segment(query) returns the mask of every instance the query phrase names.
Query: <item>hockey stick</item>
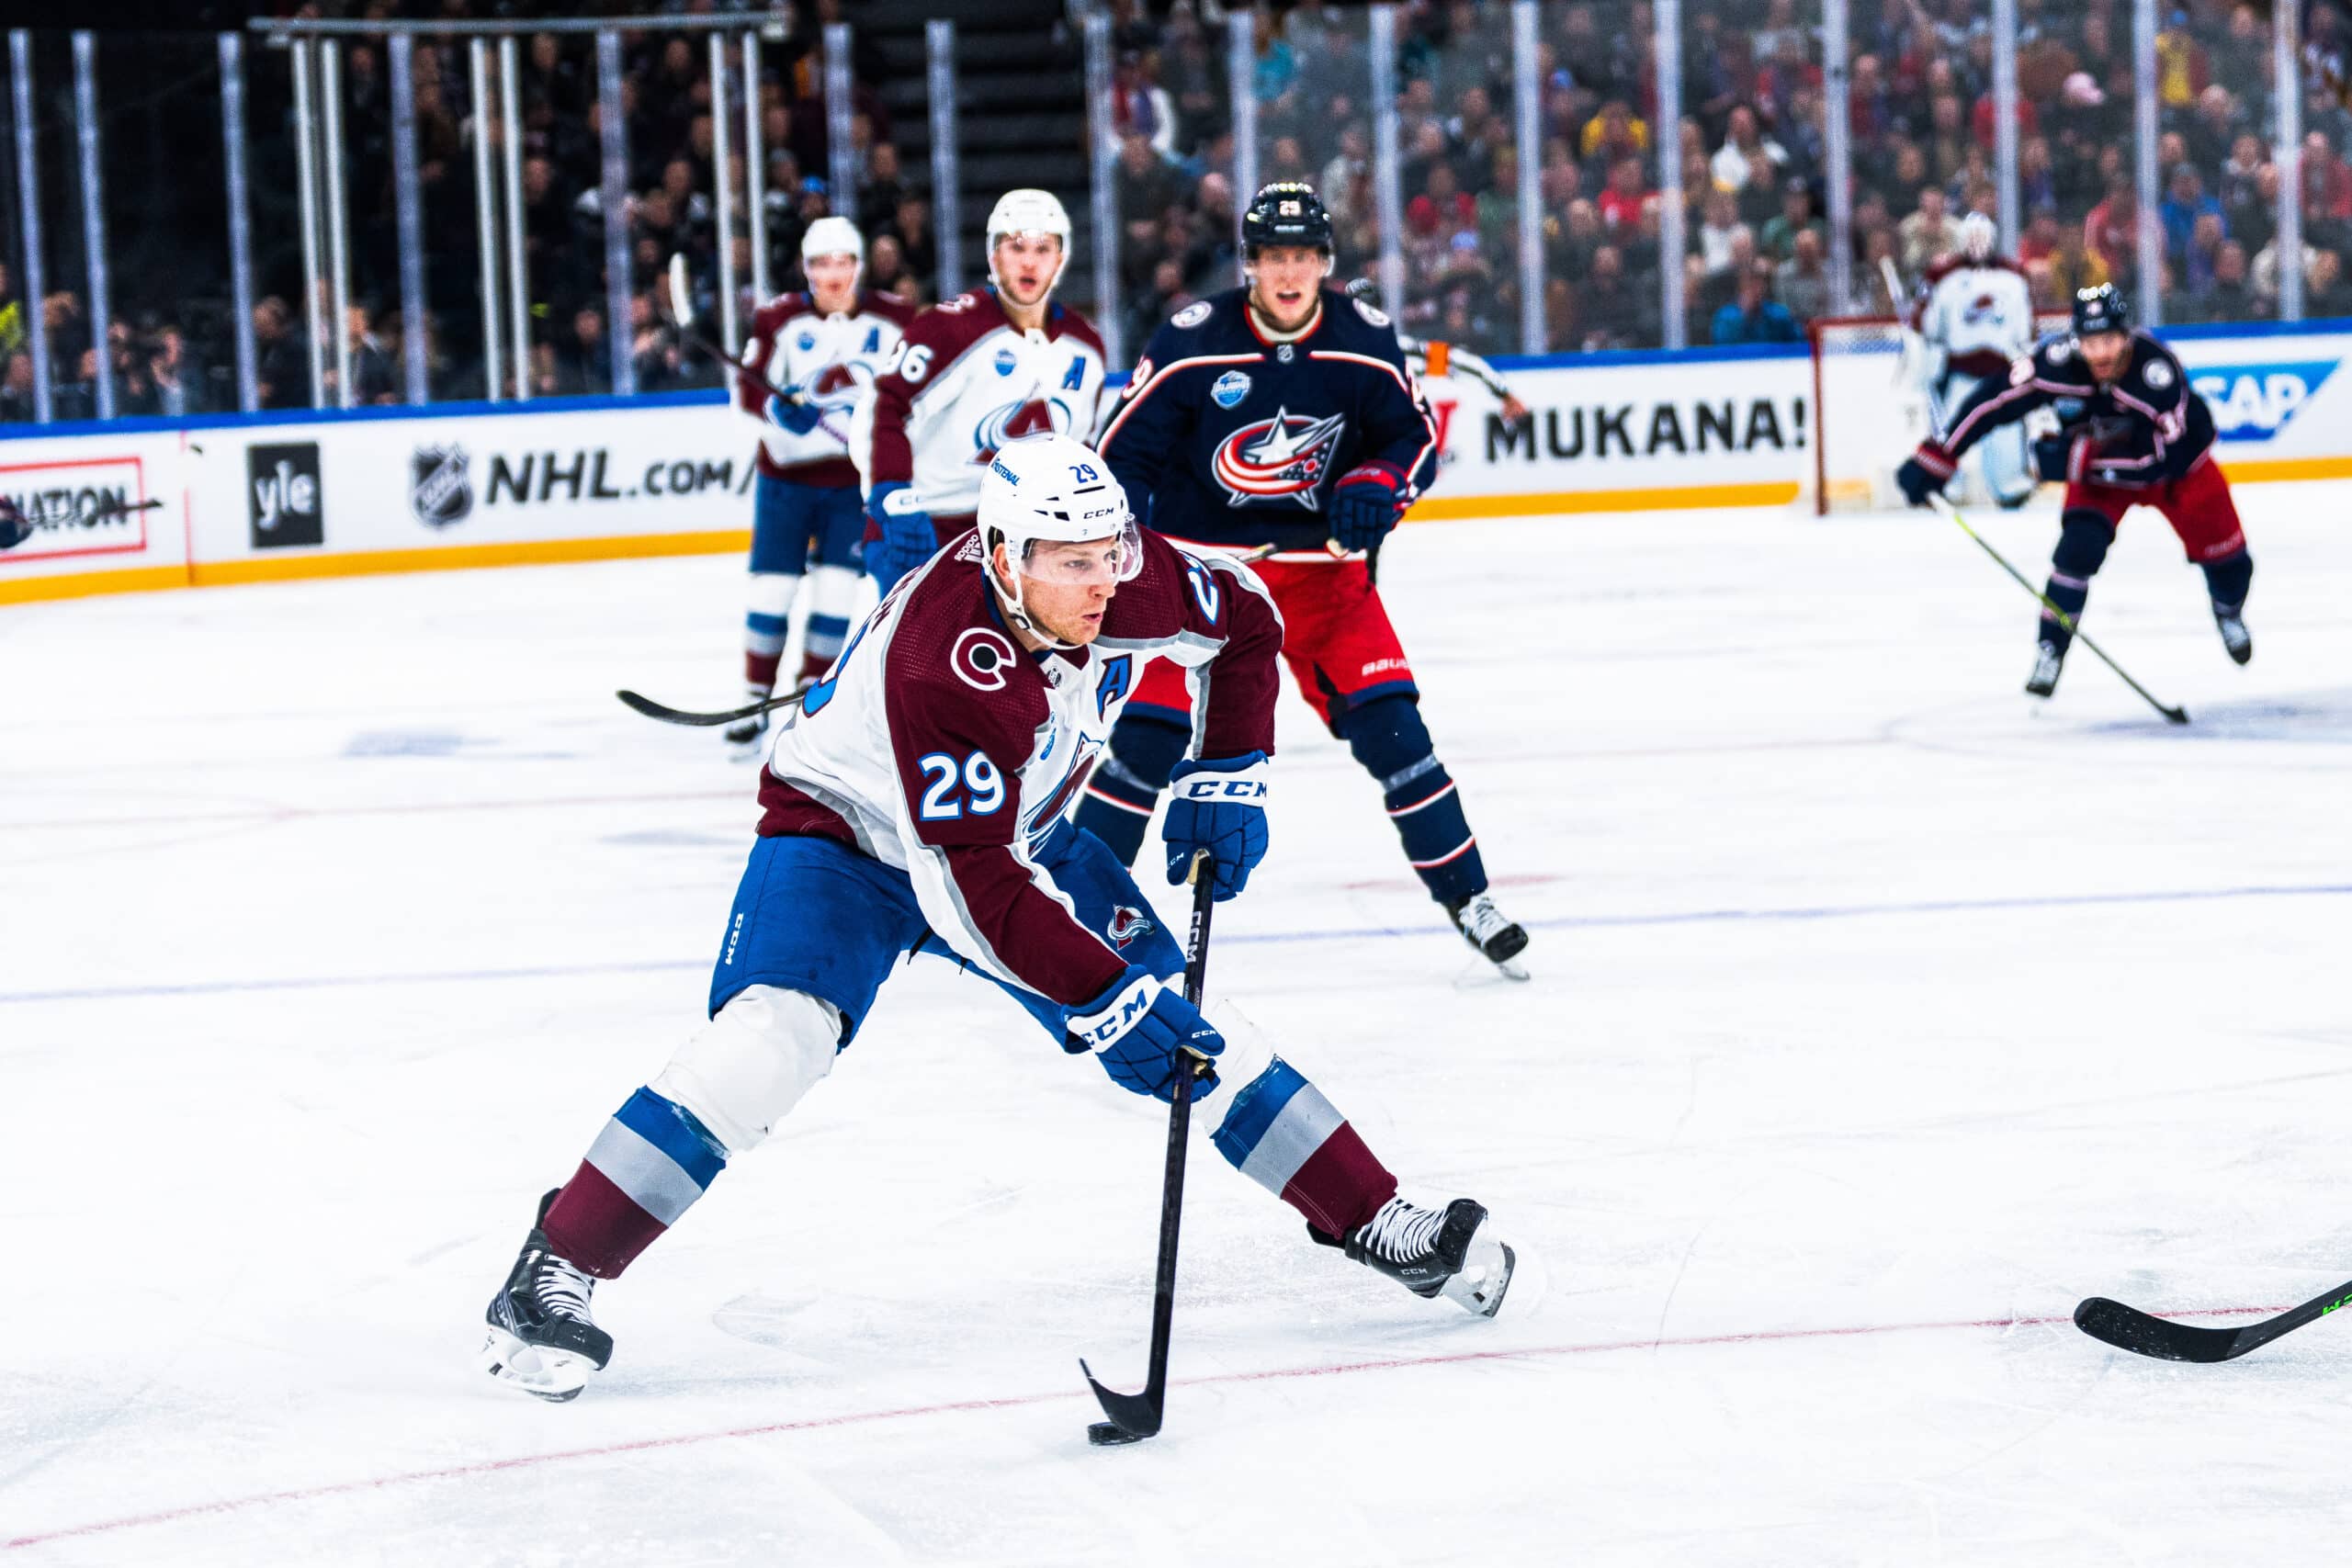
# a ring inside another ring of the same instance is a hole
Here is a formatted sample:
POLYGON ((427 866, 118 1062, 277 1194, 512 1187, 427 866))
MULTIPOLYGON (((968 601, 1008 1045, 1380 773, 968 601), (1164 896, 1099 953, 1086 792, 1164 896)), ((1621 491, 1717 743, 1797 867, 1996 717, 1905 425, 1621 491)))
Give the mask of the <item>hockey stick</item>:
POLYGON ((710 727, 731 723, 775 711, 801 706, 807 694, 803 690, 721 712, 694 712, 675 709, 645 697, 632 691, 624 689, 616 692, 616 697, 636 713, 661 722, 689 727, 710 727))
POLYGON ((2188 724, 2189 716, 2183 708, 2165 705, 2120 666, 2106 651, 2078 627, 2074 618, 2037 588, 1968 524, 1954 505, 1939 493, 1929 496, 1933 508, 1956 525, 2044 607, 2075 639, 2086 646, 2135 693, 2176 726, 2188 724))
MULTIPOLYGON (((770 397, 796 405, 805 405, 808 400, 804 393, 786 393, 762 374, 743 364, 696 326, 684 254, 674 252, 668 267, 667 291, 671 317, 684 342, 702 352, 729 372, 749 382, 770 397)), ((846 435, 825 417, 820 417, 817 427, 837 440, 847 441, 846 435)))
POLYGON ((93 496, 93 503, 85 510, 77 510, 74 515, 52 522, 45 520, 40 522, 25 517, 11 501, 0 496, 0 549, 12 548, 28 540, 44 526, 81 526, 107 518, 123 517, 165 505, 162 498, 151 498, 135 503, 117 504, 100 496, 93 496))
POLYGON ((2280 1314, 2240 1328, 2206 1327, 2171 1322, 2107 1298, 2089 1297, 2078 1304, 2073 1318, 2080 1331, 2110 1346, 2147 1357, 2177 1361, 2210 1363, 2233 1359, 2352 1303, 2352 1281, 2280 1314))
MULTIPOLYGON (((1080 1368, 1109 1420, 1089 1425, 1089 1442, 1101 1447, 1136 1442, 1154 1436, 1162 1427, 1193 1083, 1209 1066, 1200 1060, 1177 1075, 1171 1100, 1156 1273, 1152 1330, 1146 1387, 1139 1394, 1125 1394, 1107 1388, 1095 1378, 1082 1357, 1080 1368)), ((1213 909, 1214 881, 1204 863, 1210 857, 1205 850, 1195 855, 1190 873, 1193 889, 1188 952, 1183 981, 1185 998, 1197 1008, 1202 999, 1213 909)))

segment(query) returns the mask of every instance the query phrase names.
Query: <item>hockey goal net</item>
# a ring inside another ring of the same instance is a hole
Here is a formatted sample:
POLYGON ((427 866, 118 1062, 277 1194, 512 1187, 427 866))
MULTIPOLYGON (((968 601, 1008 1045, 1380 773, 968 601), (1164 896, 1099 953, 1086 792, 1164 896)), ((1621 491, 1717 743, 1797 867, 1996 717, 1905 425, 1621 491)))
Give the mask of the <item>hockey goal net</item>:
MULTIPOLYGON (((1808 322, 1815 416, 1814 471, 1810 497, 1815 512, 1899 508, 1905 503, 1894 479, 1896 468, 1928 433, 1931 416, 1919 345, 1893 316, 1824 317, 1808 322)), ((1957 502, 1983 501, 1983 484, 1971 462, 1948 490, 1957 502)), ((2063 313, 2037 316, 2037 335, 2066 328, 2067 317, 2063 313)))

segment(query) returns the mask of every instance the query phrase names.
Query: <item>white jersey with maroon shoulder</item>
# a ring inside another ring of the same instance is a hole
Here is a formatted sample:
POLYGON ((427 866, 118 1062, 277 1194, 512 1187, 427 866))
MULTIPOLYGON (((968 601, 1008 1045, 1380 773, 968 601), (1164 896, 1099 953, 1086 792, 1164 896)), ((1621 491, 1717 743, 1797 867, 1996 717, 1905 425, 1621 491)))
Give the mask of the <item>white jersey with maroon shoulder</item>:
POLYGON ((982 288, 925 310, 915 317, 852 424, 850 447, 867 488, 888 481, 910 483, 922 508, 939 521, 969 517, 977 508, 981 475, 1001 444, 1017 436, 1057 431, 1085 440, 1093 430, 1106 369, 1103 343, 1087 318, 1057 303, 1049 304, 1045 326, 1024 332, 1013 326, 994 289, 982 288))
POLYGON ((747 378, 738 378, 738 405, 763 421, 759 466, 763 474, 837 487, 855 482, 855 469, 849 457, 848 431, 857 403, 868 397, 881 369, 918 310, 912 303, 888 292, 860 290, 847 312, 821 312, 808 293, 783 294, 755 312, 740 360, 777 389, 801 388, 827 415, 809 434, 797 434, 763 419, 767 392, 747 378))
POLYGON ((1029 653, 1012 636, 983 569, 978 535, 968 531, 885 597, 774 741, 762 778, 760 834, 827 837, 907 873, 927 923, 961 956, 995 976, 1070 1007, 1100 996, 1124 970, 1126 961, 1082 925, 1034 853, 1083 784, 1148 661, 1166 657, 1192 672, 1196 755, 1218 759, 1271 750, 1282 622, 1264 587, 1246 568, 1221 558, 1196 558, 1146 534, 1142 570, 1108 603, 1100 637, 1084 649, 1029 653))
POLYGON ((1944 371, 1978 378, 2004 373, 2012 360, 2030 350, 2035 339, 2035 321, 2027 279, 2011 260, 1994 256, 1980 264, 1949 255, 1935 262, 1923 276, 1913 311, 1913 322, 1928 344, 1942 351, 1944 371))

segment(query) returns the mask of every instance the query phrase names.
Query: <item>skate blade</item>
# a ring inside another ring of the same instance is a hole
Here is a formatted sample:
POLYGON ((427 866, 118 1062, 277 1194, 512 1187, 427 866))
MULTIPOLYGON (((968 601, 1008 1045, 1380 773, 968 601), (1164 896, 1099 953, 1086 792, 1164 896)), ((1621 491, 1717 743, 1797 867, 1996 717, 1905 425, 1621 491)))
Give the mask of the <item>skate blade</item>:
POLYGON ((569 1352, 532 1347, 504 1330, 492 1326, 476 1361, 479 1367, 499 1380, 549 1402, 564 1402, 577 1397, 598 1369, 593 1359, 569 1352))
POLYGON ((1517 1256, 1510 1245, 1488 1237, 1484 1224, 1474 1239, 1464 1268, 1446 1280, 1438 1293, 1477 1316, 1492 1319, 1500 1311, 1517 1269, 1517 1256))

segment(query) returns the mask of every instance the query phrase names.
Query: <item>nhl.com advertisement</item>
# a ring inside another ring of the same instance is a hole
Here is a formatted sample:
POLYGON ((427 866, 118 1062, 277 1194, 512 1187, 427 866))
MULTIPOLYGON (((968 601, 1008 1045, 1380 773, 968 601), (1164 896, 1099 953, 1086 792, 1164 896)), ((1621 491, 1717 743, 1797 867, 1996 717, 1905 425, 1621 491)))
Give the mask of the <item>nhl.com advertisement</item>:
MULTIPOLYGON (((715 394, 569 409, 559 401, 411 413, 228 418, 117 433, 85 425, 62 436, 19 425, 0 430, 0 490, 23 520, 0 545, 0 603, 88 592, 326 574, 737 550, 748 541, 758 427, 715 394)), ((1803 352, 1688 359, 1617 356, 1501 362, 1500 372, 1529 412, 1506 420, 1493 393, 1464 377, 1430 378, 1425 387, 1441 430, 1441 472, 1413 520, 1616 515, 1635 525, 1657 508, 1788 505, 1808 492, 1823 427, 1803 352)), ((2352 476, 2352 330, 2331 322, 2316 330, 2228 334, 2196 328, 2169 338, 2215 416, 2223 466, 2239 481, 2352 476)))

